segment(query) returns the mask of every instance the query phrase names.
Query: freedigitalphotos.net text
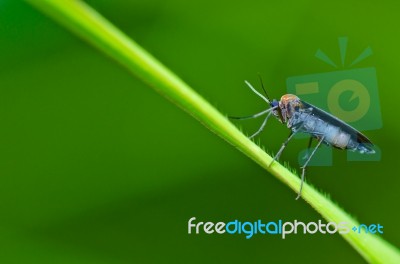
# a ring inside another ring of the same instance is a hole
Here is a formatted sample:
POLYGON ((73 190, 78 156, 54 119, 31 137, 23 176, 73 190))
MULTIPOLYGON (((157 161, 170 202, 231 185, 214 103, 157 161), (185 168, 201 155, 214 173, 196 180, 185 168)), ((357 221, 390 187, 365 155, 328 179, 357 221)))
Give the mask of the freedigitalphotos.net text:
POLYGON ((378 233, 383 234, 383 226, 379 224, 373 224, 369 225, 361 224, 358 226, 350 227, 347 222, 341 222, 337 223, 333 222, 324 223, 320 220, 317 222, 311 222, 305 223, 297 220, 284 222, 282 220, 265 222, 261 220, 259 220, 252 222, 242 222, 238 220, 231 221, 227 223, 221 222, 214 223, 209 221, 205 222, 200 221, 196 223, 196 217, 191 217, 188 222, 188 234, 197 234, 201 233, 210 234, 244 234, 248 240, 255 235, 258 234, 280 235, 282 239, 285 239, 287 235, 300 233, 307 234, 314 234, 318 233, 323 234, 333 234, 337 233, 342 234, 346 234, 352 231, 360 234, 363 233, 370 233, 374 234, 378 233))

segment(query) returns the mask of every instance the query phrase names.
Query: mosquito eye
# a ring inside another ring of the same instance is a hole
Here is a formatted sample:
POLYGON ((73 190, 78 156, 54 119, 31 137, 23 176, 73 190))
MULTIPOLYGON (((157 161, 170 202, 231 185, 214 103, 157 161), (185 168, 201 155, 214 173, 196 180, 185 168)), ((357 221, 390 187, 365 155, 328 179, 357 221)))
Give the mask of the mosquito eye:
POLYGON ((277 100, 273 100, 271 103, 271 107, 275 107, 279 105, 278 101, 277 100))

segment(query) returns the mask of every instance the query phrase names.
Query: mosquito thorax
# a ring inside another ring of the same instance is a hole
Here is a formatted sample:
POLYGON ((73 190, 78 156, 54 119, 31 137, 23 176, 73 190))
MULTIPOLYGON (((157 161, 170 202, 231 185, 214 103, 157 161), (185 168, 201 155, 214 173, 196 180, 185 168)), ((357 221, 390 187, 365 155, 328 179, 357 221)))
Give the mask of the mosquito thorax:
POLYGON ((281 99, 279 103, 279 107, 281 111, 283 122, 286 123, 288 119, 290 119, 296 111, 298 111, 301 106, 301 102, 299 98, 295 95, 291 94, 286 94, 281 97, 281 99))
POLYGON ((298 101, 299 101, 299 99, 296 95, 290 94, 286 94, 282 96, 280 102, 281 103, 285 104, 285 105, 291 102, 298 101))

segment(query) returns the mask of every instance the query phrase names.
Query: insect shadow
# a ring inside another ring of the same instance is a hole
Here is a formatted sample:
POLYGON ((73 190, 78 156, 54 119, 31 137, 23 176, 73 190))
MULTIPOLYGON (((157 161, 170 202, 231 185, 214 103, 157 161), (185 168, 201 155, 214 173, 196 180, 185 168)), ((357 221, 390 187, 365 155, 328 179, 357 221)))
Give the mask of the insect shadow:
POLYGON ((276 119, 287 126, 290 130, 290 134, 277 153, 269 165, 270 167, 274 161, 278 160, 290 140, 298 133, 305 133, 310 135, 310 139, 308 144, 307 153, 305 157, 306 161, 302 167, 301 182, 299 191, 296 200, 300 198, 304 182, 306 167, 322 143, 328 146, 343 150, 355 151, 361 153, 371 154, 375 153, 372 142, 363 134, 345 122, 323 110, 307 102, 303 101, 295 95, 291 94, 286 94, 281 97, 279 101, 274 99, 270 100, 260 76, 261 85, 265 95, 265 97, 259 92, 247 81, 245 81, 246 85, 257 95, 265 101, 271 107, 253 115, 241 117, 229 116, 230 119, 243 120, 256 118, 266 116, 258 130, 248 138, 253 138, 263 131, 269 118, 273 115, 276 119), (311 148, 313 139, 317 139, 317 144, 311 152, 311 148))

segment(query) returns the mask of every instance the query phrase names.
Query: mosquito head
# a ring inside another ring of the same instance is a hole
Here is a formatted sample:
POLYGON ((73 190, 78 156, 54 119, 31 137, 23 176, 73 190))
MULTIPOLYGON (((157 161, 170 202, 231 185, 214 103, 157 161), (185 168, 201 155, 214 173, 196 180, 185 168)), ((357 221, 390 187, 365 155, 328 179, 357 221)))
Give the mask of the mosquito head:
POLYGON ((275 109, 273 111, 273 115, 281 122, 283 123, 283 120, 281 110, 279 106, 279 101, 275 100, 277 99, 272 99, 274 100, 270 101, 270 105, 271 109, 275 109))
MULTIPOLYGON (((276 99, 270 100, 270 99, 265 89, 261 78, 260 75, 259 75, 262 88, 265 94, 265 96, 260 93, 247 81, 245 81, 246 85, 256 94, 266 102, 268 103, 270 107, 269 111, 272 111, 273 114, 280 122, 285 123, 287 119, 286 115, 285 114, 282 110, 282 106, 281 102, 283 101, 285 102, 291 99, 288 97, 287 99, 284 95, 281 99, 281 101, 277 101, 276 99)), ((292 96, 296 97, 293 95, 285 95, 287 96, 292 96)))
POLYGON ((272 99, 274 100, 270 101, 270 106, 271 108, 279 106, 279 101, 276 100, 276 99, 272 99))
POLYGON ((301 102, 299 98, 295 95, 291 94, 286 94, 282 96, 280 102, 279 100, 279 105, 278 109, 280 110, 281 118, 281 122, 286 123, 288 119, 290 119, 296 111, 297 113, 301 107, 301 102))

